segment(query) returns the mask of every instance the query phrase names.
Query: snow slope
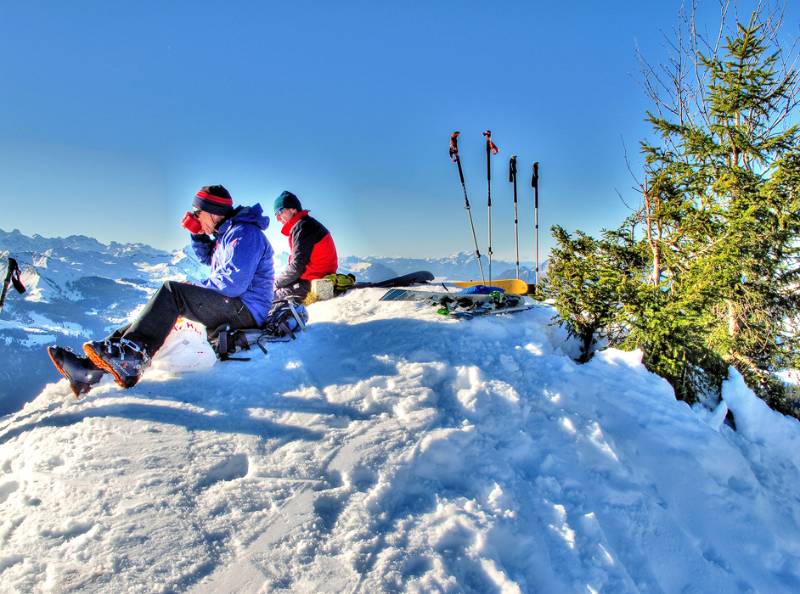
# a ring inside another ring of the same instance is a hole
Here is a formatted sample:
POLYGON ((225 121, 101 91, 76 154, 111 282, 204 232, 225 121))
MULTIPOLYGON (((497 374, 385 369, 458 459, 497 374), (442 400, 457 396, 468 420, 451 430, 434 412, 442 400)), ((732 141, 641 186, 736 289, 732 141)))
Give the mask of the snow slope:
POLYGON ((725 386, 725 401, 714 414, 695 411, 674 399, 667 383, 643 369, 638 354, 608 349, 581 367, 569 357, 573 347, 550 321, 549 308, 462 322, 439 317, 425 303, 378 303, 382 291, 369 289, 310 306, 311 326, 296 342, 273 345, 267 358, 256 352, 251 361, 217 364, 211 371, 177 377, 151 369, 138 386, 126 392, 106 381, 83 400, 73 401, 65 381, 48 385, 37 399, 0 421, 0 590, 7 592, 665 592, 800 592, 800 425, 763 407, 736 377, 725 386), (729 408, 741 432, 722 422, 729 408))

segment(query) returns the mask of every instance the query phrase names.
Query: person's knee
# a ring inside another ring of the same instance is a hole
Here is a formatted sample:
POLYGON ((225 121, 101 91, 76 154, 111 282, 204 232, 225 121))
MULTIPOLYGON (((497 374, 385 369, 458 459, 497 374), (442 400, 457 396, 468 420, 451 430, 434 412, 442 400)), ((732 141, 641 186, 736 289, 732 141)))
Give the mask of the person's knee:
POLYGON ((168 280, 163 282, 161 286, 156 292, 156 296, 162 296, 162 298, 168 298, 177 302, 181 297, 180 287, 181 283, 173 280, 168 280))
POLYGON ((183 283, 173 280, 167 280, 162 283, 160 290, 168 292, 174 294, 179 291, 180 287, 183 283))

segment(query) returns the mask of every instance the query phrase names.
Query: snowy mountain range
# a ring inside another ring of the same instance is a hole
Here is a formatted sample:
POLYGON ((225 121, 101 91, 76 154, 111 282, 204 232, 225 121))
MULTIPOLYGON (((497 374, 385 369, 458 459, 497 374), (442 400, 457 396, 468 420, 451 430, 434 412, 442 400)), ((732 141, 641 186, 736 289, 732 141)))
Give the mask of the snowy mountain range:
MULTIPOLYGON (((151 367, 133 390, 122 390, 106 377, 89 395, 75 401, 64 379, 50 384, 21 410, 0 419, 0 592, 15 592, 468 593, 795 593, 800 588, 800 423, 769 410, 734 373, 724 386, 723 400, 713 411, 676 401, 668 383, 644 369, 640 353, 606 349, 584 366, 573 361, 578 347, 552 321, 554 311, 543 304, 525 312, 460 321, 441 316, 425 302, 379 302, 383 290, 365 289, 309 306, 309 326, 295 342, 271 344, 267 356, 255 351, 250 361, 218 363, 205 372, 174 374, 151 367)), ((168 273, 191 272, 184 259, 155 254, 151 261, 134 255, 129 266, 168 273)), ((78 303, 93 292, 70 285, 53 301, 78 303)), ((131 289, 131 304, 160 273, 147 273, 131 289)), ((36 270, 43 287, 53 266, 36 270)), ((34 316, 27 305, 13 315, 34 316)))
MULTIPOLYGON (((420 270, 428 270, 440 279, 480 280, 480 270, 474 254, 469 252, 460 252, 447 257, 419 259, 394 257, 346 257, 341 259, 341 266, 368 282, 376 281, 420 270)), ((516 277, 515 263, 506 261, 494 260, 492 277, 496 279, 516 277)), ((533 264, 525 263, 520 265, 520 278, 530 283, 534 282, 533 264)), ((484 273, 488 275, 488 260, 482 255, 484 273)), ((541 266, 542 275, 546 270, 546 261, 541 266)))
MULTIPOLYGON (((27 236, 16 230, 10 232, 0 231, 0 264, 10 255, 17 259, 22 269, 22 279, 28 290, 25 295, 10 294, 0 320, 0 415, 16 410, 26 401, 41 391, 45 383, 56 379, 55 372, 44 351, 47 345, 56 343, 79 350, 83 342, 103 336, 124 323, 164 280, 197 280, 205 277, 207 270, 196 258, 190 247, 174 252, 167 252, 142 244, 101 243, 90 237, 45 238, 39 235, 27 236)), ((479 275, 474 255, 465 252, 444 258, 419 259, 360 257, 350 256, 341 258, 340 272, 353 272, 359 281, 372 282, 419 270, 429 270, 439 278, 470 279, 479 275)), ((514 276, 513 263, 495 261, 493 270, 502 271, 497 278, 514 276)), ((288 253, 278 250, 275 261, 276 269, 281 270, 287 263, 288 253)), ((530 275, 529 269, 523 269, 524 275, 530 275)))

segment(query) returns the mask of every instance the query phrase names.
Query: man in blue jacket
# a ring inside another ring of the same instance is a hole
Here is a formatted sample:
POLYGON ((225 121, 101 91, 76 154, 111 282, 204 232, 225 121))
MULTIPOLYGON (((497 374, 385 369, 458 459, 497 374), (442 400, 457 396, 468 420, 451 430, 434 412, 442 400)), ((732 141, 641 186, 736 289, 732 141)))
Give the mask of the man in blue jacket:
POLYGON ((69 379, 76 395, 89 389, 106 372, 111 373, 120 386, 128 388, 136 384, 153 356, 163 344, 179 316, 204 324, 209 332, 227 323, 232 329, 257 327, 263 324, 272 304, 274 287, 273 249, 263 232, 270 223, 259 204, 249 207, 233 207, 233 201, 228 191, 221 185, 201 187, 193 199, 193 211, 185 215, 183 225, 191 234, 192 246, 200 260, 212 268, 209 277, 198 285, 173 281, 164 282, 135 321, 120 329, 104 340, 84 343, 84 351, 88 360, 79 357, 60 347, 51 347, 48 351, 58 370, 69 379))

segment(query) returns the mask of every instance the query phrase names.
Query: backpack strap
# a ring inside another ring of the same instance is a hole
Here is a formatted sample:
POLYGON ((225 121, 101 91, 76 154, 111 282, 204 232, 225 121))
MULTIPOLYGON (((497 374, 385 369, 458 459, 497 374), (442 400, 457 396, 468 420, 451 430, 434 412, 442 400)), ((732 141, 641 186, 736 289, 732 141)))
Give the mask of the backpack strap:
POLYGON ((229 324, 226 323, 215 329, 211 334, 209 341, 216 354, 220 361, 234 360, 235 361, 247 361, 251 358, 237 357, 233 357, 230 355, 242 350, 250 350, 250 345, 244 332, 238 329, 232 330, 229 324))
MULTIPOLYGON (((299 315, 295 306, 290 299, 287 303, 290 310, 294 318, 298 322, 298 327, 301 331, 305 329, 306 325, 299 315)), ((294 338, 294 333, 292 330, 292 338, 294 338)))

